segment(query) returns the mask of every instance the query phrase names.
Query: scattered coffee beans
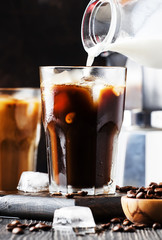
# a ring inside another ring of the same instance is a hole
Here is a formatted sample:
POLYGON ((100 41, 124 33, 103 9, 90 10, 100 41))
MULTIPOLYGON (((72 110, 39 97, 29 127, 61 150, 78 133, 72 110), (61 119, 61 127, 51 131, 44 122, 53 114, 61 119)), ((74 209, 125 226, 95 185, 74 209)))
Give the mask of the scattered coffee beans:
POLYGON ((72 198, 76 196, 83 196, 83 197, 87 195, 89 193, 86 191, 79 191, 75 193, 70 193, 65 195, 67 199, 68 198, 72 198))
MULTIPOLYGON (((83 196, 83 197, 87 195, 89 193, 85 191, 79 191, 75 193, 69 193, 64 196, 67 198, 72 198, 76 196, 83 196)), ((62 193, 60 192, 55 192, 49 195, 53 197, 59 196, 62 196, 62 193)))
POLYGON ((10 231, 15 234, 22 234, 24 233, 24 229, 27 228, 28 228, 30 232, 42 230, 46 231, 51 229, 51 225, 46 224, 41 222, 32 222, 28 224, 23 224, 19 221, 17 220, 12 221, 11 223, 7 224, 6 228, 9 232, 10 231))
MULTIPOLYGON (((122 193, 127 193, 127 197, 130 198, 145 199, 149 198, 162 199, 162 181, 158 184, 154 182, 151 182, 148 187, 144 187, 136 188, 138 187, 128 186, 122 187, 116 186, 116 190, 122 193)), ((138 224, 130 222, 129 219, 122 219, 117 217, 110 219, 110 222, 101 225, 96 227, 95 232, 99 234, 106 230, 110 229, 114 232, 135 232, 137 228, 138 229, 144 229, 148 227, 146 224, 138 224)), ((24 233, 24 229, 28 229, 30 232, 42 230, 47 231, 51 229, 51 225, 46 224, 41 222, 32 222, 28 224, 22 224, 19 220, 15 220, 8 224, 7 223, 6 229, 11 232, 15 234, 22 234, 24 233)), ((75 196, 86 196, 88 192, 82 191, 80 191, 76 193, 67 194, 66 197, 68 198, 72 198, 75 196)), ((158 229, 162 229, 162 227, 160 223, 155 223, 151 226, 154 230, 158 229)), ((59 196, 63 195, 59 192, 60 193, 55 193, 50 196, 59 196)))

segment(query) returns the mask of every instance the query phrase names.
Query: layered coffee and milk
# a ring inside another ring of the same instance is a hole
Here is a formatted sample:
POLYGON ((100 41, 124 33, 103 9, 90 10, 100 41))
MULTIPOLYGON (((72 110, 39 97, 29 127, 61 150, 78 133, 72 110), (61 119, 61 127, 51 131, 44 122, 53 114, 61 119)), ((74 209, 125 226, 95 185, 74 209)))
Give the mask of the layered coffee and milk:
POLYGON ((40 124, 41 106, 39 98, 32 98, 25 100, 20 99, 7 95, 0 94, 0 99, 0 190, 16 190, 17 185, 21 174, 24 171, 31 170, 35 170, 35 157, 37 146, 39 141, 40 133, 40 124))

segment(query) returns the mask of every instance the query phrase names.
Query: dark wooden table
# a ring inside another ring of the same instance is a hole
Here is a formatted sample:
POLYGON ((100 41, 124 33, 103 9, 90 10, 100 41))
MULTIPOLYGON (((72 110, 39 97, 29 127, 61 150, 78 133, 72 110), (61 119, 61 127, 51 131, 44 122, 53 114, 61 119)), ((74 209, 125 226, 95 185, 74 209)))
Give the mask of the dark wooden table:
POLYGON ((86 206, 90 207, 92 211, 97 225, 99 226, 100 223, 108 222, 110 218, 115 217, 124 217, 121 206, 120 201, 120 195, 111 196, 109 197, 105 196, 91 197, 76 197, 73 199, 67 199, 64 197, 52 197, 48 194, 36 194, 12 193, 0 192, 0 239, 7 240, 7 239, 20 240, 37 239, 41 240, 42 239, 56 239, 61 240, 66 239, 73 240, 73 239, 84 240, 101 239, 118 240, 158 240, 162 239, 162 229, 155 230, 151 228, 146 228, 142 230, 136 230, 136 232, 113 232, 112 229, 113 225, 110 226, 110 229, 104 231, 99 234, 90 234, 83 236, 76 236, 73 234, 53 231, 52 229, 47 231, 40 230, 37 232, 30 232, 28 228, 24 230, 24 234, 18 235, 12 233, 6 229, 6 225, 16 218, 20 220, 22 224, 23 223, 28 223, 37 221, 40 221, 47 224, 52 225, 53 215, 55 209, 66 206, 86 206))
MULTIPOLYGON (((44 240, 56 239, 61 240, 71 240, 75 239, 82 240, 91 240, 96 239, 101 240, 105 239, 112 240, 161 240, 162 238, 162 229, 154 230, 151 228, 147 228, 143 230, 136 230, 136 232, 127 232, 129 233, 121 232, 114 232, 110 229, 103 232, 99 234, 91 234, 83 236, 75 236, 71 234, 66 234, 58 232, 55 232, 51 229, 50 231, 46 231, 40 230, 37 232, 30 232, 26 229, 23 234, 19 235, 15 235, 7 230, 6 229, 6 225, 11 222, 12 218, 8 219, 9 218, 1 218, 0 216, 0 239, 5 240, 11 239, 14 240, 29 240, 33 239, 44 240)), ((28 223, 32 221, 30 220, 21 220, 21 222, 26 223, 28 223)), ((52 224, 52 222, 51 222, 47 222, 45 223, 52 224)))

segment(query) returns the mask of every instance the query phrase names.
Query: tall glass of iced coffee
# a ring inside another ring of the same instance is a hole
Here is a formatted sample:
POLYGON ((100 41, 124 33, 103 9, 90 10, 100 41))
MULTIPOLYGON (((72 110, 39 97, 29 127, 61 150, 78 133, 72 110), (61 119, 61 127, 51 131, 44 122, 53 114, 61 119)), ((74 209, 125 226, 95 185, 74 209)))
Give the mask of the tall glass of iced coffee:
POLYGON ((123 115, 125 95, 125 91, 126 69, 121 67, 41 67, 40 70, 42 109, 43 120, 46 137, 47 153, 48 166, 50 185, 50 192, 62 192, 63 194, 81 191, 87 191, 89 195, 104 194, 110 194, 115 192, 115 166, 117 145, 117 141, 123 119, 123 115))
POLYGON ((40 93, 40 89, 26 88, 19 88, 13 89, 5 88, 1 88, 0 91, 0 190, 16 190, 17 186, 20 176, 23 171, 30 171, 35 170, 36 164, 37 147, 39 142, 40 136, 41 107, 40 93))

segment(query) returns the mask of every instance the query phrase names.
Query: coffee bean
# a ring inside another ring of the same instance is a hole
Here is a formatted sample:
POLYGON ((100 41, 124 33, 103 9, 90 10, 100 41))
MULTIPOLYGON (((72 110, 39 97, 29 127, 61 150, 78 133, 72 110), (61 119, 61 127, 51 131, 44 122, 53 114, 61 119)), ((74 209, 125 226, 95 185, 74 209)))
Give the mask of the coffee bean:
POLYGON ((147 227, 147 225, 145 224, 144 224, 135 223, 131 225, 137 229, 143 229, 147 227))
POLYGON ((29 226, 26 224, 20 224, 22 223, 16 225, 18 226, 15 227, 19 227, 24 229, 29 226))
POLYGON ((151 195, 154 194, 154 190, 153 189, 149 189, 148 191, 147 189, 147 195, 151 195))
POLYGON ((155 188, 158 184, 155 182, 151 182, 149 185, 150 187, 155 188))
POLYGON ((62 193, 60 192, 55 192, 50 195, 51 196, 62 196, 62 193))
POLYGON ((125 226, 132 224, 131 223, 128 219, 124 219, 123 224, 125 226))
POLYGON ((105 230, 100 226, 96 226, 95 229, 95 233, 99 234, 103 232, 105 230))
POLYGON ((14 226, 18 226, 16 225, 21 223, 20 222, 19 220, 14 220, 12 221, 11 221, 10 225, 14 226))
POLYGON ((6 230, 11 231, 13 230, 14 226, 13 226, 10 224, 9 223, 6 227, 6 230))
POLYGON ((105 224, 103 224, 102 223, 101 228, 106 229, 108 229, 110 226, 110 222, 109 222, 105 224))
POLYGON ((40 222, 36 224, 35 227, 36 228, 40 228, 45 224, 40 222))
POLYGON ((112 223, 121 223, 121 219, 116 217, 117 218, 113 218, 109 221, 112 223))
POLYGON ((162 196, 160 196, 156 194, 153 196, 153 198, 158 199, 162 199, 162 196))
POLYGON ((40 229, 46 231, 50 230, 52 228, 51 225, 50 225, 45 224, 41 226, 40 229))
POLYGON ((137 189, 136 194, 138 194, 140 192, 144 192, 145 190, 145 188, 143 187, 139 187, 141 188, 137 189))
POLYGON ((69 199, 74 198, 75 194, 73 193, 69 193, 64 196, 67 198, 71 198, 69 199))
POLYGON ((123 231, 123 227, 119 224, 115 226, 112 228, 113 233, 114 232, 122 232, 123 231))
POLYGON ((155 193, 162 194, 162 188, 155 188, 154 191, 155 193))
POLYGON ((131 224, 131 226, 127 226, 124 228, 124 232, 135 232, 136 231, 135 226, 134 228, 131 224))
POLYGON ((127 192, 127 197, 130 198, 135 198, 136 197, 136 193, 132 190, 131 190, 127 192))
POLYGON ((153 199, 154 197, 154 195, 152 194, 145 194, 145 199, 153 199))
POLYGON ((19 220, 15 220, 11 221, 8 225, 7 223, 6 229, 9 231, 12 231, 13 227, 14 228, 19 224, 21 224, 19 220))
POLYGON ((137 199, 144 199, 145 197, 145 196, 144 192, 139 192, 136 196, 137 199))
POLYGON ((120 191, 121 187, 120 189, 120 186, 116 185, 116 191, 120 191))
POLYGON ((39 231, 39 228, 34 227, 36 226, 31 226, 29 229, 30 232, 39 231))
POLYGON ((145 192, 150 191, 148 190, 153 190, 153 191, 155 190, 151 187, 146 187, 144 191, 145 192))
POLYGON ((85 196, 89 193, 86 191, 78 191, 76 195, 81 196, 85 196))
POLYGON ((51 225, 48 225, 40 222, 34 226, 36 227, 34 228, 37 228, 45 231, 51 229, 51 225))
POLYGON ((159 188, 162 188, 162 183, 161 181, 158 185, 159 188))
POLYGON ((152 227, 154 230, 159 229, 161 229, 161 224, 159 223, 154 223, 152 226, 152 227))
POLYGON ((14 229, 13 227, 12 233, 15 234, 23 234, 24 233, 23 229, 19 227, 15 227, 14 229))

